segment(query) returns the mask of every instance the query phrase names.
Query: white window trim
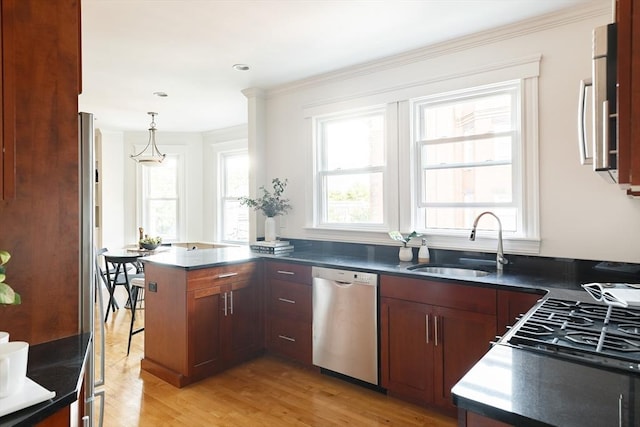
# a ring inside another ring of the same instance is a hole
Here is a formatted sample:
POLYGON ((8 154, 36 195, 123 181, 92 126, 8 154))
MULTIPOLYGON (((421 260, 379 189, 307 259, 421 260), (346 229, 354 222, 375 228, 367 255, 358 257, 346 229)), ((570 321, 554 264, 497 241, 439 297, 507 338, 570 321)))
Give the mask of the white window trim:
POLYGON ((389 232, 393 223, 397 223, 397 209, 398 203, 397 190, 398 137, 397 133, 398 125, 398 103, 389 103, 385 105, 373 105, 363 108, 337 112, 332 114, 317 116, 310 120, 312 136, 313 157, 312 200, 311 219, 308 223, 307 230, 316 237, 329 238, 339 236, 343 240, 345 232, 354 233, 389 232), (382 224, 347 224, 321 223, 322 207, 318 201, 321 196, 320 192, 321 184, 318 179, 319 175, 318 167, 319 163, 319 146, 316 123, 320 120, 347 116, 353 114, 364 113, 379 108, 384 108, 385 113, 385 146, 384 163, 382 167, 374 167, 371 171, 383 171, 383 202, 384 216, 382 224))
MULTIPOLYGON (((186 179, 185 172, 186 150, 185 146, 179 145, 162 145, 162 152, 167 155, 176 155, 178 158, 177 164, 178 186, 178 197, 179 203, 177 223, 177 239, 168 241, 165 243, 178 242, 186 239, 186 221, 187 215, 186 208, 187 204, 185 183, 186 179)), ((143 220, 142 189, 142 168, 149 166, 144 166, 140 163, 136 163, 136 178, 137 182, 136 189, 136 223, 141 225, 143 220)), ((135 144, 134 147, 137 152, 143 149, 144 145, 135 144)))
POLYGON ((216 198, 215 202, 216 208, 215 210, 216 214, 215 225, 216 223, 216 241, 238 244, 248 243, 248 241, 227 240, 223 239, 223 228, 224 224, 223 205, 222 201, 224 190, 224 174, 225 170, 224 163, 225 156, 246 155, 248 158, 248 149, 246 145, 246 140, 232 141, 222 144, 214 144, 214 151, 217 161, 217 168, 218 172, 215 177, 216 181, 216 198))
POLYGON ((213 221, 214 225, 214 241, 222 241, 222 216, 219 196, 223 184, 220 179, 222 166, 221 159, 223 154, 237 152, 249 152, 248 146, 248 142, 246 138, 240 138, 221 142, 217 142, 209 144, 213 158, 211 158, 215 165, 215 173, 211 173, 211 188, 215 188, 215 197, 212 197, 212 210, 214 217, 213 221))
MULTIPOLYGON (((313 149, 308 158, 313 170, 313 178, 307 181, 306 220, 305 232, 311 238, 336 240, 346 242, 381 244, 390 244, 387 233, 345 230, 328 230, 316 228, 314 224, 313 198, 315 194, 316 158, 314 138, 315 132, 312 117, 383 103, 397 102, 399 123, 410 123, 410 108, 408 100, 417 97, 522 78, 525 95, 520 99, 523 104, 523 150, 525 173, 527 184, 527 194, 523 196, 524 215, 534 216, 528 219, 530 238, 511 238, 504 241, 505 252, 528 254, 540 254, 539 207, 538 98, 538 80, 542 55, 534 54, 523 57, 462 69, 458 69, 421 81, 408 82, 402 85, 311 103, 304 106, 302 112, 305 119, 308 144, 313 149)), ((413 230, 414 211, 410 204, 416 190, 413 180, 415 164, 411 148, 410 125, 405 126, 399 125, 397 131, 397 145, 394 154, 396 161, 389 158, 390 167, 394 167, 396 188, 392 188, 397 201, 389 205, 398 212, 390 218, 390 229, 406 232, 413 230)), ((467 233, 449 234, 435 232, 427 236, 432 248, 480 251, 496 251, 497 238, 489 232, 479 234, 474 242, 469 241, 467 233)), ((418 239, 414 239, 409 245, 419 245, 418 239)))
MULTIPOLYGON (((524 179, 515 179, 513 183, 515 196, 522 198, 522 221, 525 226, 523 230, 524 237, 520 235, 503 235, 504 251, 523 254, 540 254, 539 208, 538 134, 538 112, 537 108, 538 86, 538 77, 527 77, 521 81, 520 105, 522 125, 521 148, 514 152, 514 156, 519 156, 519 162, 524 179)), ((475 241, 469 241, 469 232, 461 230, 445 230, 427 229, 426 233, 431 246, 446 249, 485 251, 495 251, 497 246, 497 231, 479 230, 475 241)), ((408 146, 410 163, 412 166, 409 180, 412 184, 410 209, 402 209, 407 204, 401 204, 401 210, 400 214, 402 218, 409 218, 408 224, 417 224, 418 220, 415 207, 419 196, 419 189, 413 179, 418 162, 411 137, 407 141, 401 142, 401 146, 408 146)), ((411 115, 410 109, 407 114, 411 115)))

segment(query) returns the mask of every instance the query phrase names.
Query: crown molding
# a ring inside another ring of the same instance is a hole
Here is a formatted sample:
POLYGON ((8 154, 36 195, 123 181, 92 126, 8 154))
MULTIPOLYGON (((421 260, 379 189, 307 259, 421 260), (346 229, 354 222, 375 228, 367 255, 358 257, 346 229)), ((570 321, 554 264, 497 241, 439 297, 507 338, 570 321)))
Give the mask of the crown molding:
POLYGON ((509 39, 603 16, 611 17, 611 5, 607 2, 593 2, 586 5, 574 7, 489 30, 483 31, 448 41, 427 46, 378 60, 367 62, 274 87, 265 91, 266 97, 268 98, 337 81, 359 77, 461 51, 467 50, 509 39))

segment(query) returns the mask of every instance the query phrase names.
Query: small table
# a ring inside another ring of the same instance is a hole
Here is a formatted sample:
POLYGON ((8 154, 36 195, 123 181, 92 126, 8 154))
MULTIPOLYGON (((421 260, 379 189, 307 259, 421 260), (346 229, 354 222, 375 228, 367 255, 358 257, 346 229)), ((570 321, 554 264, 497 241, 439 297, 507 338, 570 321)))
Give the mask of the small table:
POLYGON ((106 276, 107 282, 107 288, 109 292, 109 300, 105 317, 105 323, 108 319, 110 310, 114 312, 119 308, 114 296, 115 286, 119 284, 125 286, 128 296, 126 307, 132 307, 136 303, 132 300, 131 283, 131 279, 138 277, 143 278, 143 265, 139 262, 139 258, 170 250, 169 246, 160 246, 153 250, 142 249, 135 247, 125 248, 106 252, 103 254, 107 267, 107 272, 106 276), (136 267, 136 272, 133 276, 128 273, 127 265, 132 265, 136 267), (118 282, 121 274, 124 274, 124 281, 118 282), (108 266, 113 266, 112 270, 108 266))

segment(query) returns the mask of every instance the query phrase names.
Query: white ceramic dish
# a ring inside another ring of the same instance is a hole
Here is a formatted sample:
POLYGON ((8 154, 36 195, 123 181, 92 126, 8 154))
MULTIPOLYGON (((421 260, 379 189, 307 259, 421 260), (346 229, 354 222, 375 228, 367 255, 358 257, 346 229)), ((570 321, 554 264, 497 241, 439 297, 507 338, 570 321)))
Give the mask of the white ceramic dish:
POLYGON ((55 392, 48 390, 27 377, 21 390, 6 397, 0 399, 0 417, 17 411, 42 402, 55 397, 55 392))

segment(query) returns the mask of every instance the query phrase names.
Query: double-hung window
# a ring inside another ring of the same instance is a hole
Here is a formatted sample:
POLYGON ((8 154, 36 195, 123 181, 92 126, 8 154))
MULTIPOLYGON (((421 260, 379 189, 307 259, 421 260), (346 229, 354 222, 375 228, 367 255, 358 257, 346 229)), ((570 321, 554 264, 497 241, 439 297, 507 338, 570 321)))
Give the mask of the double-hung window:
MULTIPOLYGON (((477 215, 487 210, 495 213, 501 220, 504 232, 515 237, 526 237, 523 197, 524 170, 522 157, 521 106, 521 85, 520 80, 413 100, 413 141, 416 174, 414 181, 417 189, 415 219, 417 229, 438 233, 467 232, 477 215)), ((497 230, 497 225, 484 220, 481 228, 497 230)))
POLYGON ((247 152, 244 150, 240 152, 225 152, 220 155, 220 227, 222 240, 230 242, 248 242, 249 236, 249 209, 245 206, 241 206, 239 197, 248 196, 249 192, 249 161, 247 152))
POLYGON ((179 241, 180 235, 181 192, 180 156, 175 154, 167 154, 163 162, 156 166, 138 166, 141 179, 141 202, 142 224, 146 234, 150 236, 161 236, 164 242, 179 241))
POLYGON ((387 220, 385 216, 385 203, 388 196, 385 191, 386 180, 388 176, 387 157, 387 123, 388 107, 384 105, 356 111, 315 118, 316 163, 315 186, 315 227, 322 228, 361 230, 382 230, 387 220))

